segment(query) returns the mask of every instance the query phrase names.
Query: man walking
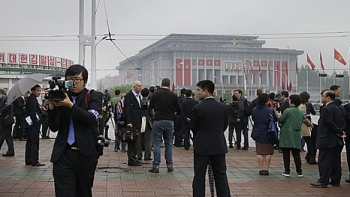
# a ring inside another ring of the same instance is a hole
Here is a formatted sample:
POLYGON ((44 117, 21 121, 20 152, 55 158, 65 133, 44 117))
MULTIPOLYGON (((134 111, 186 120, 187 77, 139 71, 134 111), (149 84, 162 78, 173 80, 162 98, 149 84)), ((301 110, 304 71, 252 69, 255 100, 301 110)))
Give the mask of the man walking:
POLYGON ((230 196, 230 191, 227 178, 226 169, 226 162, 225 155, 227 152, 227 146, 224 133, 228 125, 228 106, 225 105, 216 101, 213 96, 215 86, 213 82, 209 80, 204 80, 197 83, 197 96, 199 100, 203 100, 199 104, 194 106, 191 114, 190 127, 194 133, 195 142, 194 151, 194 177, 192 186, 193 190, 193 196, 196 197, 205 196, 205 180, 206 170, 209 163, 210 162, 214 175, 217 196, 224 197, 230 196))
POLYGON ((317 182, 310 183, 312 186, 325 188, 330 184, 334 186, 340 186, 341 174, 341 154, 344 144, 343 139, 345 136, 344 127, 345 129, 345 123, 342 112, 338 106, 334 102, 335 97, 335 93, 331 90, 326 90, 321 93, 321 100, 324 105, 318 122, 319 130, 317 134, 316 147, 319 151, 318 163, 319 173, 320 177, 317 182))
POLYGON ((1 155, 5 157, 8 156, 14 156, 15 152, 14 151, 14 146, 11 131, 14 120, 13 119, 13 105, 7 105, 7 102, 6 91, 2 89, 0 89, 0 151, 2 146, 5 139, 8 147, 7 153, 1 155))
POLYGON ((161 89, 155 92, 152 97, 150 101, 150 108, 155 110, 155 116, 152 130, 154 143, 153 153, 154 157, 152 168, 148 171, 155 173, 159 173, 160 157, 161 157, 160 148, 161 143, 163 138, 165 143, 165 152, 166 164, 169 172, 173 172, 172 147, 172 143, 174 128, 174 114, 181 115, 181 107, 176 94, 170 91, 170 80, 167 78, 163 78, 161 85, 161 89))
POLYGON ((198 104, 198 101, 194 100, 192 96, 192 91, 190 90, 186 90, 186 97, 181 104, 182 105, 183 113, 181 114, 180 119, 182 119, 183 123, 182 130, 181 134, 182 132, 184 136, 184 146, 185 150, 188 150, 190 146, 190 129, 189 127, 191 112, 194 105, 198 104))

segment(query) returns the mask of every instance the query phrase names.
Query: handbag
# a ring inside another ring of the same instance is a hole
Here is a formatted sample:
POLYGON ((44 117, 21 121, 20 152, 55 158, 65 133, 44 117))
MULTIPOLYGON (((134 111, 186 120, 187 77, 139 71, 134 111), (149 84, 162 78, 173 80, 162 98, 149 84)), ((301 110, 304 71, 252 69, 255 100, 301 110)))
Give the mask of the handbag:
POLYGON ((268 133, 268 141, 273 144, 278 144, 278 130, 275 122, 274 121, 272 113, 270 113, 270 120, 268 132, 267 135, 268 133))
POLYGON ((129 128, 131 127, 125 127, 121 129, 118 133, 118 138, 123 142, 131 142, 137 139, 138 134, 139 136, 139 131, 137 130, 135 130, 137 129, 133 127, 129 128))

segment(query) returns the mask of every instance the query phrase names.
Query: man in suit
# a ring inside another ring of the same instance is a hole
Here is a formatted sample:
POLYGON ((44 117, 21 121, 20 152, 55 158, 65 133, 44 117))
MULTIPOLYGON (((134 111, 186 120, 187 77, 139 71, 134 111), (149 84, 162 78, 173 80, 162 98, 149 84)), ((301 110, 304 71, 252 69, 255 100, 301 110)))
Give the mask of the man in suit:
POLYGON ((53 149, 51 160, 53 164, 53 173, 55 188, 55 195, 58 197, 73 196, 92 196, 92 188, 94 180, 94 175, 99 155, 104 148, 97 143, 98 130, 97 129, 98 116, 102 109, 102 94, 95 91, 90 91, 85 88, 88 78, 88 72, 85 67, 78 65, 72 65, 66 70, 65 79, 73 83, 73 87, 69 89, 63 100, 59 101, 52 101, 49 94, 49 107, 48 111, 49 121, 49 127, 52 132, 58 132, 53 149))
POLYGON ((24 135, 25 130, 24 130, 26 127, 24 116, 25 116, 25 104, 26 100, 30 94, 30 92, 28 91, 22 96, 16 99, 13 103, 13 109, 14 107, 13 115, 14 115, 16 120, 15 123, 13 130, 13 138, 16 139, 20 139, 18 140, 23 141, 25 140, 23 135, 24 135))
POLYGON ((35 86, 31 88, 31 94, 27 99, 25 107, 26 109, 26 123, 27 121, 28 128, 26 128, 26 137, 27 137, 25 153, 25 164, 27 165, 38 166, 44 166, 45 164, 39 162, 39 137, 41 122, 42 120, 40 116, 41 110, 38 102, 37 97, 39 97, 41 93, 41 89, 40 85, 35 85, 35 86))
POLYGON ((234 95, 236 96, 238 103, 237 117, 237 121, 235 131, 236 129, 237 147, 236 147, 239 151, 241 148, 241 137, 243 131, 244 141, 244 148, 243 146, 242 150, 248 150, 249 146, 248 133, 248 115, 247 117, 244 113, 245 108, 245 104, 244 104, 246 99, 242 95, 242 90, 238 89, 239 90, 235 90, 234 95))
MULTIPOLYGON (((127 93, 125 97, 124 108, 125 117, 126 121, 125 122, 127 127, 131 128, 135 128, 140 131, 142 118, 141 97, 140 93, 142 89, 142 83, 139 81, 135 81, 133 86, 133 90, 131 90, 127 93)), ((134 140, 128 142, 128 148, 127 152, 128 158, 128 165, 131 166, 140 166, 143 164, 137 160, 138 142, 139 138, 134 136, 134 140)))
POLYGON ((284 110, 289 107, 289 98, 288 100, 289 95, 288 91, 282 91, 281 94, 281 98, 282 102, 280 108, 281 113, 283 113, 284 110))
POLYGON ((316 147, 319 151, 318 163, 319 173, 320 177, 317 182, 310 183, 312 186, 325 188, 330 184, 334 186, 340 186, 341 174, 341 154, 344 144, 343 139, 345 136, 344 127, 345 129, 345 123, 344 119, 343 114, 339 107, 333 102, 335 98, 335 93, 331 90, 325 90, 320 94, 322 95, 321 100, 324 105, 318 122, 319 130, 317 134, 316 147))
POLYGON ((149 171, 153 173, 159 173, 159 167, 161 159, 160 145, 161 145, 163 138, 165 145, 165 156, 167 168, 167 172, 173 172, 172 147, 173 136, 174 130, 174 116, 181 115, 182 110, 178 98, 176 94, 170 91, 170 80, 167 78, 163 78, 161 85, 161 89, 155 92, 152 97, 150 101, 150 108, 154 110, 155 114, 152 131, 153 135, 154 146, 153 151, 154 158, 153 162, 152 167, 149 171))
POLYGON ((213 82, 209 80, 204 80, 197 83, 197 96, 202 102, 194 106, 191 114, 190 127, 194 133, 195 138, 194 155, 194 177, 192 186, 193 190, 193 197, 205 196, 205 180, 206 170, 209 163, 211 164, 214 174, 217 196, 224 197, 230 196, 230 191, 227 178, 226 169, 226 162, 225 155, 227 152, 227 146, 224 133, 228 125, 228 106, 216 101, 213 96, 215 86, 213 82))
POLYGON ((0 89, 0 151, 2 146, 5 139, 8 147, 7 153, 1 155, 5 157, 8 156, 13 156, 15 155, 14 148, 13 140, 11 132, 12 127, 13 123, 13 106, 11 105, 7 105, 7 101, 6 92, 4 89, 0 89), (8 123, 4 124, 4 120, 6 116, 10 121, 5 121, 8 123))
POLYGON ((186 95, 186 99, 181 103, 183 111, 183 112, 180 117, 181 120, 182 118, 183 125, 181 129, 182 129, 182 132, 181 132, 184 136, 184 146, 185 150, 189 150, 190 144, 190 129, 189 127, 191 112, 194 105, 198 104, 198 101, 194 100, 192 96, 192 91, 188 89, 185 93, 186 95))

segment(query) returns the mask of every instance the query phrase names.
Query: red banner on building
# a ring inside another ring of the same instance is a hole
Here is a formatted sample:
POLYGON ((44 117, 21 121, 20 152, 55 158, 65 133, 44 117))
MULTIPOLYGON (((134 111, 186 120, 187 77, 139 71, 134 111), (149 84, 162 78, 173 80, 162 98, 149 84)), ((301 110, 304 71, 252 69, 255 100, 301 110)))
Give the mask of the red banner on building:
POLYGON ((66 68, 67 62, 67 60, 63 58, 62 57, 61 62, 62 68, 66 68))
POLYGON ((200 66, 204 66, 205 64, 204 65, 205 61, 203 60, 198 60, 198 65, 200 66))
POLYGON ((11 64, 17 64, 18 62, 17 58, 17 54, 15 53, 8 53, 8 63, 11 64))
POLYGON ((49 63, 50 68, 51 67, 55 67, 55 57, 49 56, 49 62, 48 60, 49 63))
POLYGON ((185 59, 184 62, 184 86, 190 86, 191 84, 191 60, 189 59, 185 59))
POLYGON ((5 63, 5 53, 0 53, 0 63, 5 63))
POLYGON ((261 61, 261 66, 263 67, 267 67, 267 61, 261 61))
POLYGON ((32 54, 28 55, 30 56, 30 64, 33 65, 38 65, 39 64, 38 55, 36 54, 32 54))
POLYGON ((221 61, 219 60, 215 60, 214 63, 215 66, 221 66, 221 61))
POLYGON ((183 64, 184 64, 182 60, 183 59, 176 59, 176 82, 177 86, 181 86, 183 85, 182 80, 182 72, 183 64))
POLYGON ((213 61, 211 60, 206 60, 206 65, 208 66, 212 66, 213 65, 213 61))
POLYGON ((23 64, 28 64, 29 63, 28 58, 28 54, 19 54, 20 58, 20 62, 18 63, 23 64))
POLYGON ((281 76, 280 73, 280 63, 279 61, 275 61, 274 64, 274 86, 281 86, 281 82, 280 77, 281 76))
POLYGON ((39 55, 39 64, 43 66, 48 66, 47 61, 47 56, 43 55, 39 55))
POLYGON ((255 67, 261 66, 260 65, 259 61, 253 61, 254 68, 255 67))

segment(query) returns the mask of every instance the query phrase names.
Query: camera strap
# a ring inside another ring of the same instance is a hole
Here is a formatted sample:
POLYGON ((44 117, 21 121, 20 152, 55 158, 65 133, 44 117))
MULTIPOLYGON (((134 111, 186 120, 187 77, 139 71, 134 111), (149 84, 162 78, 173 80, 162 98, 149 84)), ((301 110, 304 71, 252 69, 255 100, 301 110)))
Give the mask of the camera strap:
POLYGON ((87 110, 88 108, 88 104, 90 100, 90 96, 91 90, 89 90, 86 95, 85 98, 85 103, 87 110))

